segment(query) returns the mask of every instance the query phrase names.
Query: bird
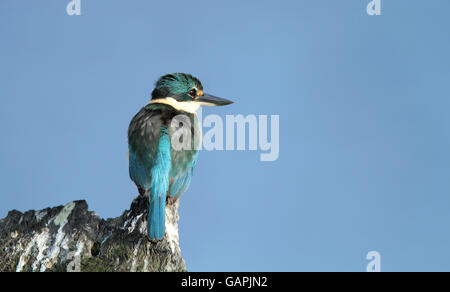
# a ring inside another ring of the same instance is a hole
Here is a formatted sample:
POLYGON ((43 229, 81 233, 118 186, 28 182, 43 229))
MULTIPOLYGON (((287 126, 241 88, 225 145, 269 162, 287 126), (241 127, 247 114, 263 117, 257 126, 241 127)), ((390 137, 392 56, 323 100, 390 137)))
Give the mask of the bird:
POLYGON ((148 222, 148 237, 152 240, 162 240, 165 233, 165 210, 166 204, 174 204, 189 187, 198 156, 198 147, 194 147, 201 135, 201 126, 197 118, 196 111, 201 106, 222 106, 232 104, 232 101, 204 93, 202 84, 199 79, 190 74, 184 73, 172 73, 159 77, 151 94, 151 100, 134 116, 129 125, 128 132, 129 174, 131 179, 136 185, 141 196, 147 196, 149 201, 148 222), (187 136, 181 135, 177 132, 182 126, 189 127, 187 133, 193 135, 193 139, 187 136), (173 147, 179 142, 183 142, 190 147, 173 147), (185 117, 184 121, 178 117, 185 117))

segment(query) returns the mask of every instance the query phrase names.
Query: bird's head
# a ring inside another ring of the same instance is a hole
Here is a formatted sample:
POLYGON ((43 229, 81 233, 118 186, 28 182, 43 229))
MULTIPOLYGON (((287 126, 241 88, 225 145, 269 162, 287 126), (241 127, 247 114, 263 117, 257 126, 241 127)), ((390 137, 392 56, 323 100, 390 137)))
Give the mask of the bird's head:
POLYGON ((181 73, 174 73, 165 75, 159 78, 152 93, 152 99, 150 103, 161 103, 168 104, 177 109, 193 113, 202 105, 209 106, 219 106, 231 104, 234 102, 228 100, 207 94, 203 92, 203 87, 200 81, 195 77, 189 74, 181 73))

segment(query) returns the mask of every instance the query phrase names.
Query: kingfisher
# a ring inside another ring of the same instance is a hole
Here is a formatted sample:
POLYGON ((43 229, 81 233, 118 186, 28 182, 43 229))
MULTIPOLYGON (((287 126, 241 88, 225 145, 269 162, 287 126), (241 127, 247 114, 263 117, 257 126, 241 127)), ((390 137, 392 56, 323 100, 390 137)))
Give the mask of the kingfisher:
POLYGON ((158 79, 152 92, 150 102, 137 113, 130 123, 128 131, 129 169, 130 178, 136 185, 140 194, 149 198, 148 226, 148 237, 153 240, 161 240, 165 233, 165 210, 166 204, 174 204, 189 187, 198 155, 198 149, 197 144, 201 135, 201 126, 196 115, 196 110, 201 106, 220 106, 232 104, 232 101, 204 93, 202 84, 198 79, 190 74, 182 73, 174 73, 162 76, 158 79), (188 127, 188 131, 182 132, 186 135, 179 135, 182 126, 188 127), (190 147, 181 147, 174 145, 184 142, 190 147))

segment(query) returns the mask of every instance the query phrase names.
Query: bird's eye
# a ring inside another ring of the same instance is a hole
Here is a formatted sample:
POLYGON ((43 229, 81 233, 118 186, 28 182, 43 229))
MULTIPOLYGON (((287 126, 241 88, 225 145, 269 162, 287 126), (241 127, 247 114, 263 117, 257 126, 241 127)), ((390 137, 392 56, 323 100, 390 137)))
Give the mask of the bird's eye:
POLYGON ((194 87, 194 89, 192 89, 189 93, 190 96, 194 98, 197 96, 197 91, 194 87))

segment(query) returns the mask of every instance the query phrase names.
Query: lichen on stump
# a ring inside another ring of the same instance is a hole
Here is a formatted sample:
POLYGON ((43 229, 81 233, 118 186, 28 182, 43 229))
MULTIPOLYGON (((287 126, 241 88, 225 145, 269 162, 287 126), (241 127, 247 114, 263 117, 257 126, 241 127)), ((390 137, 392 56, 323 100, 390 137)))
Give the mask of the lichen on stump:
POLYGON ((163 240, 158 242, 151 242, 147 236, 147 223, 148 199, 139 195, 132 203, 130 209, 124 212, 120 217, 104 220, 93 212, 88 211, 88 204, 84 201, 75 201, 66 205, 37 211, 28 211, 24 213, 14 210, 9 212, 6 218, 0 220, 0 271, 65 272, 69 269, 82 272, 97 271, 101 272, 116 271, 186 271, 186 266, 179 247, 178 226, 178 203, 166 206, 166 234, 163 240))

